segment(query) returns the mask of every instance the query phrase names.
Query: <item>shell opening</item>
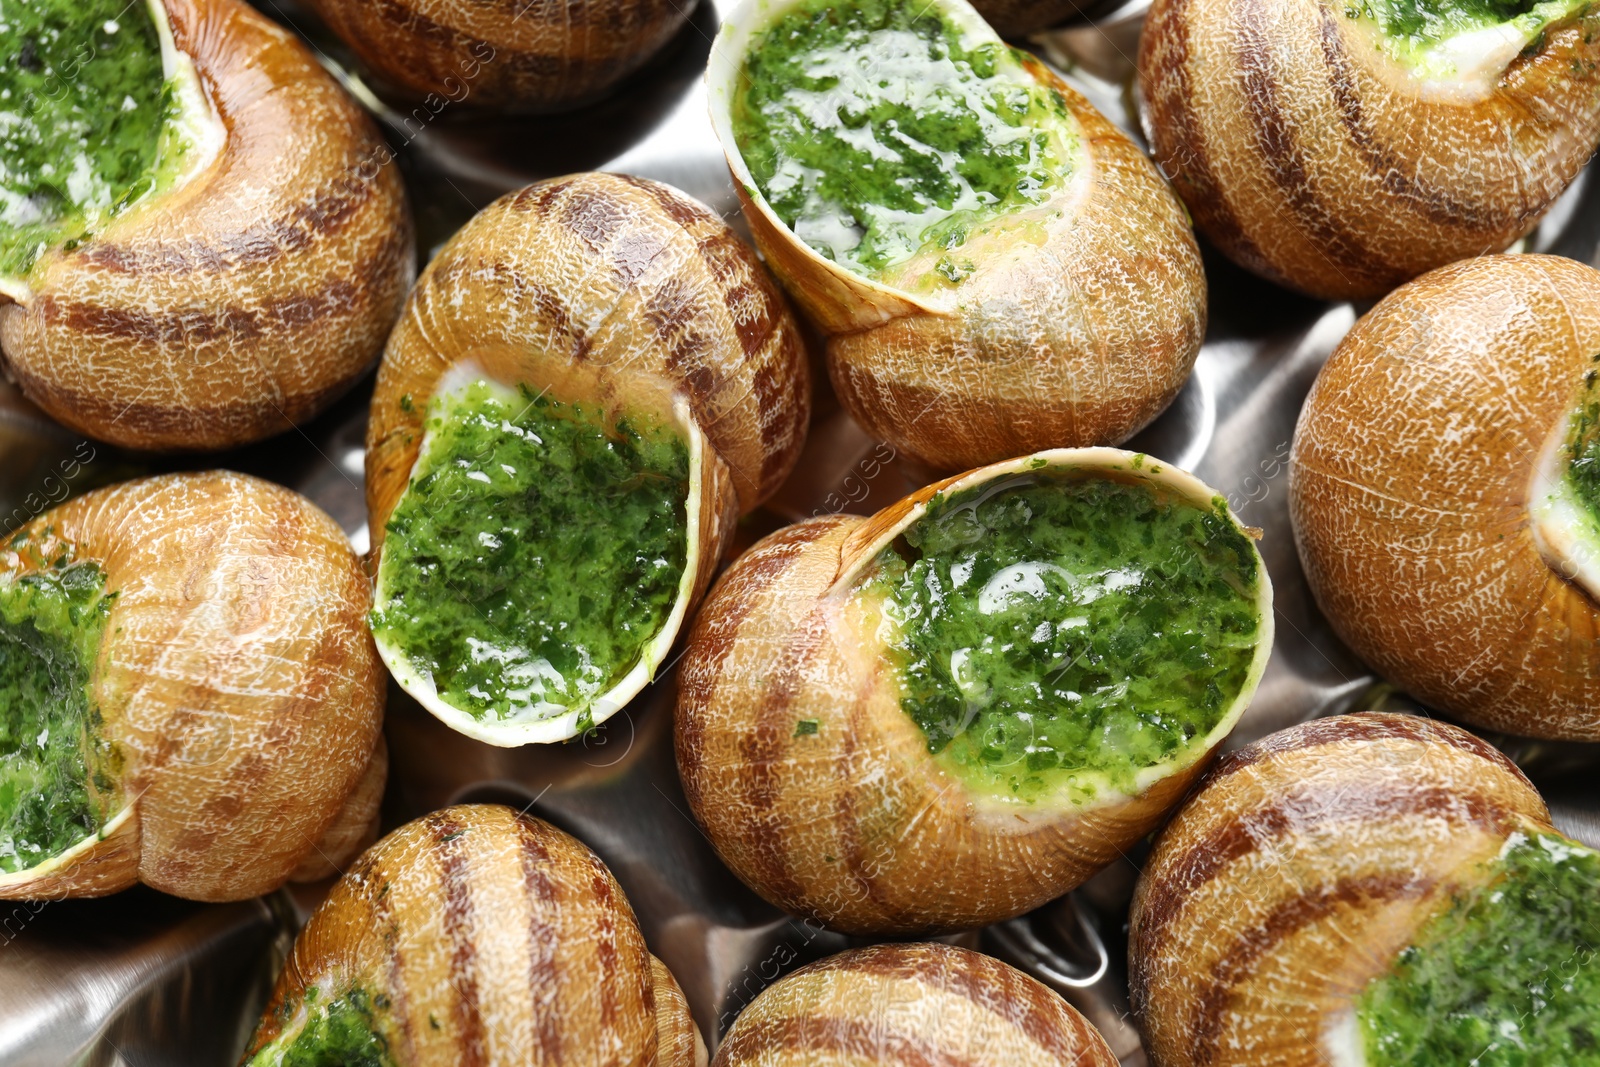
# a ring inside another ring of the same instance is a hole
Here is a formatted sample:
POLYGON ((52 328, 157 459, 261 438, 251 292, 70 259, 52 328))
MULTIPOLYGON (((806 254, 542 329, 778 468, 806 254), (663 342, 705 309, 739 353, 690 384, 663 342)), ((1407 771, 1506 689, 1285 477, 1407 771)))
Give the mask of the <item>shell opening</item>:
POLYGON ((1421 81, 1493 84, 1517 57, 1543 30, 1588 5, 1589 0, 1410 0, 1369 0, 1341 4, 1345 18, 1362 23, 1375 39, 1379 49, 1421 81))
POLYGON ((1019 242, 1041 243, 1045 224, 1062 214, 1060 199, 1083 159, 1078 126, 1060 94, 961 0, 868 4, 853 0, 750 1, 734 14, 717 39, 709 72, 714 120, 736 178, 762 210, 812 254, 851 274, 942 305, 983 265, 1019 242))
POLYGON ((373 995, 357 985, 332 998, 323 998, 317 985, 306 987, 299 1004, 285 1004, 282 1009, 291 1015, 283 1032, 248 1060, 247 1067, 394 1067, 395 1061, 379 1020, 389 1006, 386 998, 373 995))
POLYGON ((647 684, 673 644, 693 594, 705 506, 701 483, 707 445, 681 397, 674 400, 671 420, 617 413, 488 380, 469 361, 442 378, 431 404, 424 441, 410 479, 386 526, 375 592, 373 628, 380 653, 403 688, 448 725, 481 741, 504 746, 571 739, 613 715, 647 684))
POLYGON ((0 152, 7 164, 0 178, 0 293, 24 303, 32 296, 27 279, 36 262, 50 249, 77 247, 136 205, 181 186, 214 160, 226 135, 189 57, 178 51, 162 0, 129 5, 123 0, 40 0, 7 9, 9 38, 18 42, 15 59, 0 70, 0 152))
POLYGON ((1600 602, 1600 391, 1596 387, 1596 374, 1592 371, 1585 379, 1583 395, 1575 409, 1551 431, 1535 467, 1528 503, 1533 538, 1546 562, 1557 574, 1581 587, 1593 598, 1600 602))
POLYGON ((1354 1043, 1364 1062, 1375 1067, 1420 1063, 1578 1063, 1600 1052, 1600 909, 1600 854, 1550 832, 1513 832, 1499 856, 1473 874, 1440 911, 1425 922, 1383 975, 1374 979, 1354 1000, 1354 1043))
POLYGON ((1215 494, 1163 464, 1114 449, 1042 454, 977 472, 934 496, 886 538, 844 589, 894 666, 900 707, 917 724, 937 761, 980 795, 1007 804, 1079 807, 1145 791, 1152 782, 1194 762, 1231 728, 1259 681, 1271 639, 1270 585, 1254 543, 1215 494))
POLYGON ((114 751, 99 732, 100 718, 93 697, 92 678, 113 596, 106 595, 104 572, 93 562, 74 562, 56 546, 45 546, 54 558, 0 577, 0 872, 10 875, 33 872, 102 835, 118 804, 114 751))

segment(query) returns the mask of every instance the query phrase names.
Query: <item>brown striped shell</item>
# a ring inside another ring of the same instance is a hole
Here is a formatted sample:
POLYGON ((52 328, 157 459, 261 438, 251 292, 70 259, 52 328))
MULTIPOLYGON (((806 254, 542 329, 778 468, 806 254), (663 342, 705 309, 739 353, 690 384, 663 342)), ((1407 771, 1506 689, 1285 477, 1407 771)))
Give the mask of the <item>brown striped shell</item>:
MULTIPOLYGON (((463 227, 423 272, 385 352, 374 395, 367 439, 367 496, 375 569, 383 550, 385 525, 406 487, 421 448, 428 405, 448 373, 465 367, 496 381, 620 412, 653 415, 682 429, 690 444, 690 545, 684 582, 667 629, 649 646, 650 668, 664 659, 689 608, 698 601, 728 548, 737 516, 752 509, 777 489, 799 456, 810 414, 810 374, 797 322, 755 256, 710 209, 665 185, 627 176, 591 173, 550 180, 500 198, 463 227)), ((434 714, 480 740, 503 745, 562 739, 578 732, 570 722, 555 733, 538 733, 481 723, 412 688, 434 714)), ((613 693, 624 703, 644 682, 642 674, 626 693, 613 693)))
POLYGON ((0 295, 0 343, 8 373, 41 408, 76 431, 126 447, 144 449, 220 449, 267 437, 309 418, 335 399, 371 366, 397 314, 414 270, 412 226, 401 180, 372 122, 294 37, 237 0, 163 0, 176 47, 191 59, 225 138, 218 156, 188 181, 129 210, 76 250, 51 252, 35 266, 13 302, 0 295))
POLYGON ((1045 467, 1149 483, 1208 508, 1217 494, 1181 471, 1108 448, 1042 453, 960 475, 924 488, 872 517, 826 516, 792 526, 763 539, 724 573, 699 615, 680 666, 676 735, 677 763, 690 807, 724 862, 763 897, 789 911, 849 933, 907 934, 981 926, 1026 912, 1074 888, 1149 833, 1182 796, 1247 706, 1271 649, 1271 589, 1263 568, 1258 592, 1262 635, 1245 687, 1213 731, 1176 757, 1139 772, 1137 796, 1125 796, 1108 785, 1088 802, 1050 796, 1026 807, 982 796, 930 756, 923 731, 901 708, 899 683, 880 626, 851 602, 855 583, 888 544, 921 516, 931 498, 1045 467), (815 732, 800 733, 799 720, 813 720, 815 732))
POLYGON ((473 107, 545 112, 573 107, 601 96, 656 55, 691 17, 697 0, 679 3, 672 0, 545 0, 498 0, 488 3, 462 3, 457 0, 312 0, 312 7, 383 81, 407 96, 423 98, 434 112, 447 101, 473 107))
MULTIPOLYGON (((292 1040, 307 1021, 307 989, 316 988, 315 1005, 360 989, 378 1006, 372 1017, 394 1063, 409 1067, 523 1067, 530 1064, 580 1064, 588 1067, 705 1067, 707 1053, 680 989, 666 968, 650 954, 625 894, 603 862, 581 842, 543 821, 498 805, 451 806, 400 827, 359 858, 334 888, 300 934, 250 1046, 247 1060, 277 1039, 292 1040)), ((255 1061, 261 1067, 277 1063, 270 1052, 255 1061)))
POLYGON ((1600 271, 1555 256, 1490 256, 1439 269, 1396 291, 1360 320, 1324 366, 1300 416, 1291 459, 1290 506, 1300 554, 1313 594, 1341 638, 1376 669, 1430 705, 1485 727, 1529 736, 1600 740, 1600 658, 1592 653, 1600 628, 1598 554, 1546 560, 1533 507, 1541 498, 1542 454, 1562 438, 1600 345, 1600 271))
MULTIPOLYGON (((959 470, 1042 449, 1121 443, 1165 409, 1186 381, 1202 342, 1206 321, 1206 283, 1187 213, 1148 159, 1079 93, 1030 56, 1022 59, 1033 78, 1059 92, 1078 126, 1082 149, 1076 171, 1049 203, 1060 212, 1039 226, 1043 236, 1009 234, 978 251, 978 269, 957 287, 938 293, 910 293, 854 274, 802 243, 760 196, 732 132, 732 108, 745 55, 753 37, 797 0, 748 0, 728 20, 715 43, 707 77, 713 117, 755 244, 808 316, 826 334, 829 374, 840 400, 868 432, 940 471, 959 470)), ((994 34, 964 0, 937 0, 942 13, 979 40, 994 34)))
POLYGON ((1377 297, 1413 277, 1463 257, 1505 249, 1532 228, 1579 171, 1600 140, 1600 15, 1577 15, 1548 28, 1523 52, 1474 77, 1422 79, 1382 52, 1368 24, 1347 18, 1344 0, 1155 0, 1145 25, 1139 52, 1139 99, 1155 159, 1190 208, 1201 231, 1235 261, 1265 277, 1317 296, 1340 299, 1377 297))
POLYGON ((98 562, 113 600, 90 683, 92 700, 120 762, 117 802, 102 834, 35 868, 0 877, 0 898, 27 899, 105 895, 140 882, 191 900, 237 900, 268 893, 292 877, 317 877, 372 840, 388 762, 380 734, 384 694, 382 670, 366 626, 370 586, 348 541, 335 522, 296 492, 228 471, 150 477, 87 493, 34 519, 0 560, 4 571, 24 574, 69 545, 74 560, 98 562))
POLYGON ((1482 863, 1496 857, 1513 831, 1549 828, 1546 806, 1517 768, 1493 747, 1458 728, 1407 715, 1362 714, 1319 720, 1278 733, 1221 759, 1162 833, 1138 883, 1131 916, 1130 981, 1132 998, 1153 1067, 1317 1067, 1352 1061, 1337 1056, 1338 1029, 1354 998, 1458 892, 1484 877, 1482 863))
POLYGON ((714 1067, 840 1067, 858 1064, 916 1067, 1116 1067, 1117 1060, 1096 1029, 1056 993, 1011 966, 978 952, 937 943, 883 944, 849 951, 799 969, 763 991, 734 1022, 713 1062, 714 1067))

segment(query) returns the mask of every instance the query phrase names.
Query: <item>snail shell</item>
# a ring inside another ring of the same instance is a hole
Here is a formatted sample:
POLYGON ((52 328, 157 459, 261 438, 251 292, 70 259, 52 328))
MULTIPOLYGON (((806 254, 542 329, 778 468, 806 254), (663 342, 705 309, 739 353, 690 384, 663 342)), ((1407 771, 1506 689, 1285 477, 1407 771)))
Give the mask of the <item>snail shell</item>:
POLYGON ((1049 797, 1025 808, 984 798, 932 758, 922 728, 904 711, 881 629, 851 617, 847 595, 883 549, 923 515, 931 498, 1047 467, 1144 482, 1209 509, 1217 494, 1182 471, 1109 448, 1049 452, 989 466, 930 485, 871 517, 826 516, 791 526, 758 543, 727 570, 699 614, 682 661, 676 728, 677 761, 689 805, 724 862, 746 883, 779 907, 849 933, 904 934, 980 926, 1021 914, 1071 890, 1151 831, 1195 779, 1249 702, 1271 649, 1271 589, 1263 568, 1256 591, 1260 635, 1246 682, 1215 728, 1177 755, 1140 771, 1132 797, 1108 786, 1088 801, 1049 797), (821 728, 801 736, 798 720, 820 722, 821 728))
POLYGON ((1496 749, 1458 728, 1407 715, 1362 714, 1319 720, 1280 732, 1221 759, 1162 833, 1138 883, 1130 920, 1130 990, 1152 1063, 1160 1067, 1278 1064, 1284 1067, 1319 1067, 1336 1061, 1324 1047, 1330 1028, 1370 980, 1382 974, 1415 934, 1518 829, 1549 829, 1546 806, 1522 774, 1496 749))
POLYGON ((552 112, 598 98, 657 54, 694 13, 696 1, 680 4, 665 0, 610 0, 602 4, 565 0, 544 4, 463 5, 452 0, 406 0, 378 5, 360 0, 313 0, 312 6, 369 67, 408 95, 446 100, 478 107, 552 112))
POLYGON ((773 1067, 788 1063, 823 1064, 868 1063, 908 1067, 932 1064, 965 1067, 1041 1067, 1069 1064, 1079 1067, 1115 1067, 1117 1060, 1095 1028, 1057 994, 1015 968, 978 952, 936 943, 882 944, 848 951, 799 969, 763 991, 737 1019, 718 1050, 713 1067, 773 1067))
POLYGON ((0 343, 9 373, 34 402, 59 421, 92 437, 139 449, 221 449, 269 436, 313 416, 345 391, 376 359, 414 273, 412 225, 401 180, 371 121, 294 37, 237 0, 163 0, 172 40, 194 65, 214 113, 206 118, 223 140, 216 158, 187 181, 128 210, 75 250, 51 252, 0 299, 0 343))
POLYGON ((1155 0, 1139 48, 1139 101, 1155 159, 1190 209, 1200 230, 1235 261, 1269 279, 1323 298, 1375 298, 1413 277, 1458 259, 1506 248, 1534 226, 1600 143, 1600 37, 1595 14, 1578 13, 1549 27, 1524 50, 1453 78, 1417 77, 1384 51, 1372 26, 1347 16, 1344 0, 1155 0))
POLYGON ((224 471, 145 478, 84 494, 34 519, 11 543, 0 564, 12 577, 32 571, 64 549, 101 567, 112 601, 90 682, 91 701, 120 760, 115 804, 101 833, 30 869, 0 876, 0 897, 16 899, 105 895, 141 882, 177 896, 201 900, 241 900, 274 890, 292 876, 316 877, 372 840, 387 764, 380 733, 384 693, 382 671, 366 626, 369 584, 345 535, 331 519, 301 496, 274 484, 224 471))
MULTIPOLYGON (((839 398, 866 431, 938 470, 959 470, 1046 448, 1114 444, 1126 439, 1166 408, 1186 381, 1204 337, 1207 287, 1187 214, 1145 155, 1082 96, 1032 57, 1020 56, 1025 68, 1039 83, 1059 91, 1079 128, 1081 152, 1076 171, 1051 202, 1060 214, 1045 224, 1042 243, 1015 254, 987 254, 970 278, 946 293, 910 293, 859 276, 810 248, 776 215, 758 190, 732 132, 732 111, 744 58, 757 34, 794 4, 748 0, 729 19, 714 44, 707 76, 713 117, 755 245, 810 319, 826 334, 829 375, 839 398)), ((939 0, 934 6, 969 36, 994 39, 994 33, 964 0, 939 0)))
POLYGON ((1556 256, 1491 256, 1441 268, 1396 291, 1359 321, 1323 368, 1300 416, 1291 457, 1290 508, 1302 561, 1317 602, 1342 639, 1377 670, 1430 705, 1484 727, 1535 737, 1600 740, 1600 659, 1591 653, 1600 628, 1600 552, 1560 538, 1567 524, 1540 517, 1549 461, 1558 450, 1600 345, 1600 271, 1556 256))
POLYGON ((301 932, 247 1053, 251 1067, 273 1067, 319 1007, 357 990, 370 999, 372 1028, 393 1062, 412 1067, 440 1067, 468 1062, 494 1067, 544 1063, 578 1063, 600 1067, 705 1067, 707 1054, 676 980, 650 953, 622 890, 601 860, 578 840, 542 821, 495 804, 448 807, 398 828, 363 855, 335 886, 301 932))
MULTIPOLYGON (((666 185, 621 175, 579 174, 538 184, 501 198, 470 221, 431 262, 416 287, 386 350, 376 386, 367 438, 367 495, 375 568, 381 564, 385 527, 418 461, 428 403, 451 372, 465 368, 511 387, 520 384, 564 399, 602 404, 609 411, 655 413, 679 428, 690 445, 689 554, 672 614, 636 669, 593 704, 593 722, 602 721, 638 692, 667 654, 690 607, 700 598, 727 549, 736 519, 777 490, 798 457, 809 417, 809 373, 798 325, 753 253, 709 209, 666 185)), ((467 735, 499 746, 561 740, 580 732, 578 713, 536 723, 481 722, 441 701, 380 642, 380 649, 403 685, 436 716, 467 735)))

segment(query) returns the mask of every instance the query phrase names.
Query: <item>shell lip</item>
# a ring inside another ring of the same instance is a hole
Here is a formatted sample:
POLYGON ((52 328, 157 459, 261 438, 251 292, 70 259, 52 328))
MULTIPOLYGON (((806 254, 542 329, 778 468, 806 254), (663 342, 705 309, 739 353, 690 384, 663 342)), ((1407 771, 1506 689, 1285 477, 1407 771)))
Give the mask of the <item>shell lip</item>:
MULTIPOLYGON (((935 496, 952 494, 1014 475, 1053 470, 1119 475, 1166 489, 1193 505, 1210 510, 1222 495, 1187 471, 1146 455, 1112 447, 1050 449, 977 468, 921 490, 903 516, 864 542, 844 546, 844 557, 849 560, 824 595, 828 598, 846 597, 881 552, 924 515, 935 496)), ((1232 731, 1254 697, 1270 658, 1274 635, 1273 587, 1251 530, 1228 508, 1225 513, 1235 529, 1249 541, 1257 563, 1256 601, 1259 635, 1248 671, 1237 695, 1210 732, 1190 740, 1176 755, 1137 771, 1131 793, 1116 788, 1108 777, 1095 773, 1076 776, 1077 783, 1095 788, 1092 801, 1073 801, 1065 789, 1035 802, 1025 809, 1047 819, 1064 811, 1083 812, 1135 799, 1163 780, 1185 772, 1213 752, 1232 731)), ((968 788, 967 796, 980 816, 1003 817, 1012 825, 1021 810, 1016 801, 968 788)))
MULTIPOLYGON (((1329 1067, 1368 1067, 1370 1062, 1362 1035, 1356 1004, 1358 994, 1344 992, 1338 996, 1339 1004, 1324 1013, 1318 1039, 1318 1043, 1329 1067)), ((1515 844, 1531 835, 1553 835, 1585 851, 1596 851, 1582 842, 1575 841, 1547 822, 1532 818, 1525 813, 1515 816, 1497 853, 1488 858, 1478 857, 1467 859, 1442 882, 1453 887, 1487 884, 1474 872, 1497 866, 1515 844)), ((1417 913, 1408 936, 1408 943, 1415 943, 1415 937, 1438 915, 1438 911, 1423 910, 1417 913)), ((1373 981, 1392 966, 1391 961, 1365 981, 1373 981)))
POLYGON ((1534 542, 1547 565, 1559 576, 1578 586, 1593 600, 1600 604, 1600 522, 1578 497, 1565 473, 1569 418, 1562 417, 1550 432, 1535 464, 1528 492, 1529 529, 1534 542))
MULTIPOLYGON (((688 492, 686 502, 686 557, 671 611, 656 634, 645 645, 631 670, 586 705, 544 718, 499 720, 475 716, 443 700, 429 674, 416 668, 403 649, 377 631, 372 632, 381 659, 402 689, 433 715, 456 732, 487 744, 504 748, 569 740, 612 717, 653 681, 658 667, 666 660, 685 621, 694 593, 702 548, 715 504, 703 490, 704 471, 715 455, 685 396, 680 393, 673 398, 673 422, 689 445, 688 492)), ((435 395, 446 392, 466 379, 486 376, 470 359, 455 365, 436 385, 435 395)), ((374 609, 386 603, 383 561, 380 557, 373 598, 374 609)), ((429 436, 425 432, 416 463, 428 452, 429 436)))
POLYGON ((226 145, 227 129, 192 57, 178 48, 163 0, 148 0, 156 24, 163 58, 163 73, 167 79, 175 82, 178 123, 191 146, 192 156, 185 167, 157 197, 169 195, 190 182, 214 162, 226 145))
POLYGON ((22 885, 61 874, 69 870, 97 847, 114 837, 136 813, 136 805, 125 800, 119 810, 94 833, 87 835, 67 849, 31 867, 15 872, 0 874, 0 899, 4 898, 9 890, 22 885))
MULTIPOLYGON (((826 257, 801 239, 777 216, 752 176, 733 133, 732 115, 739 74, 754 39, 784 14, 813 0, 742 0, 723 22, 713 43, 705 75, 711 123, 746 210, 753 206, 776 232, 816 270, 833 277, 852 290, 878 300, 908 304, 924 313, 943 316, 957 313, 953 301, 938 301, 854 272, 826 257)), ((927 0, 927 7, 935 7, 966 34, 1005 44, 983 17, 967 0, 927 0)), ((1038 76, 1036 70, 1055 75, 1030 55, 1026 69, 1038 76)), ((1084 150, 1078 171, 1088 171, 1088 152, 1084 150)), ((1068 179, 1062 190, 1080 184, 1068 179)), ((895 316, 884 311, 884 321, 895 316)))
POLYGON ((1539 13, 1546 21, 1518 26, 1518 18, 1461 32, 1424 51, 1415 66, 1386 49, 1384 31, 1374 23, 1352 22, 1346 40, 1359 39, 1371 52, 1376 61, 1375 70, 1392 91, 1428 102, 1469 106, 1493 97, 1515 60, 1544 32, 1579 13, 1587 0, 1544 0, 1536 6, 1552 9, 1539 13))
MULTIPOLYGON (((0 873, 0 899, 5 899, 8 892, 18 886, 59 875, 68 871, 98 847, 116 836, 136 813, 135 799, 129 799, 123 794, 119 784, 112 795, 118 799, 119 805, 114 813, 93 832, 85 835, 68 848, 29 867, 16 872, 0 873)), ((79 547, 71 542, 60 542, 72 546, 74 563, 91 562, 105 573, 105 559, 87 554, 79 555, 79 547)), ((108 617, 106 631, 98 645, 102 653, 111 629, 108 617)), ((13 562, 17 562, 16 549, 7 549, 13 562)), ((108 573, 105 580, 106 591, 113 583, 108 573)), ((102 591, 101 598, 114 597, 114 592, 102 591)), ((97 679, 91 683, 91 695, 98 684, 97 679)), ((111 610, 115 612, 117 603, 113 598, 111 610)), ((179 475, 156 476, 175 477, 179 475)))
POLYGON ((1319 1043, 1331 1067, 1366 1067, 1367 1061, 1361 1040, 1358 1020, 1353 1004, 1328 1015, 1324 1020, 1319 1043))
MULTIPOLYGON (((226 145, 227 131, 191 57, 178 48, 164 0, 145 0, 156 31, 162 58, 163 78, 174 86, 176 124, 189 145, 190 151, 184 167, 153 192, 135 203, 127 213, 107 218, 98 232, 103 233, 121 219, 134 216, 151 204, 163 200, 189 184, 215 161, 226 145)), ((20 305, 27 306, 34 294, 27 278, 0 274, 0 295, 20 305)))

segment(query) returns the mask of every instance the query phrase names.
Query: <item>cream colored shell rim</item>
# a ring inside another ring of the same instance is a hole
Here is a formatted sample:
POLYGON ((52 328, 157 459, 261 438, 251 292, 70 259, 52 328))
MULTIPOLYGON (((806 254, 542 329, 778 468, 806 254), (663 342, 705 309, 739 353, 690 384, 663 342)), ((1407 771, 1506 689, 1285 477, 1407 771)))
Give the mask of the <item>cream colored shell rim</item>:
POLYGON ((1568 459, 1566 448, 1571 419, 1569 414, 1558 420, 1548 435, 1535 466, 1528 494, 1531 534, 1546 563, 1560 576, 1580 586, 1595 601, 1600 602, 1600 525, 1577 496, 1566 474, 1568 459))
MULTIPOLYGON (((732 130, 732 107, 740 71, 753 39, 791 10, 815 0, 743 0, 726 19, 714 40, 705 76, 712 124, 736 183, 744 189, 757 209, 816 269, 844 280, 849 286, 911 304, 931 314, 951 314, 954 307, 856 273, 822 255, 796 235, 772 210, 747 167, 732 130)), ((939 9, 971 41, 1005 43, 966 0, 928 0, 927 7, 939 9)), ((1066 200, 1076 196, 1076 188, 1091 166, 1088 151, 1080 149, 1077 170, 1052 199, 1066 200)))
POLYGON ((1549 17, 1536 31, 1514 25, 1514 20, 1459 33, 1429 51, 1432 63, 1417 70, 1389 52, 1384 43, 1382 30, 1372 21, 1344 18, 1343 0, 1319 0, 1340 22, 1351 40, 1358 40, 1379 58, 1377 70, 1392 90, 1431 102, 1469 105, 1492 96, 1506 70, 1538 35, 1582 9, 1587 0, 1544 0, 1536 5, 1536 13, 1549 17))
MULTIPOLYGON (((405 652, 374 630, 375 644, 383 661, 398 684, 434 716, 459 733, 497 747, 518 747, 529 744, 565 741, 578 736, 584 719, 596 726, 613 716, 653 680, 656 670, 667 657, 684 622, 700 565, 702 529, 708 520, 707 508, 713 504, 703 496, 703 470, 709 447, 703 432, 692 417, 687 399, 679 393, 673 400, 673 423, 686 439, 689 450, 688 493, 686 503, 686 558, 672 610, 655 636, 645 645, 637 661, 625 676, 585 707, 542 718, 495 720, 476 717, 442 700, 430 675, 415 668, 405 652)), ((469 358, 454 365, 436 384, 433 398, 462 390, 475 381, 488 380, 508 389, 515 385, 494 379, 469 358)), ((374 590, 374 611, 386 605, 385 577, 392 554, 381 555, 374 590)), ((425 433, 406 488, 430 445, 431 433, 425 433)))
POLYGON ((0 874, 0 896, 13 887, 41 880, 71 868, 98 846, 117 835, 134 816, 136 809, 133 803, 124 799, 118 811, 95 832, 85 836, 69 848, 30 867, 16 872, 0 874))
MULTIPOLYGON (((1247 675, 1236 698, 1209 734, 1191 740, 1178 755, 1145 768, 1135 776, 1133 795, 1124 794, 1101 775, 1077 775, 1076 783, 1093 787, 1095 799, 1086 803, 1073 801, 1064 787, 1055 798, 1035 801, 1030 810, 1092 810, 1141 795, 1160 781, 1184 771, 1219 745, 1230 734, 1255 694, 1270 658, 1274 634, 1273 590, 1268 572, 1254 541, 1260 532, 1245 528, 1230 508, 1225 510, 1232 525, 1250 542, 1257 566, 1256 607, 1260 633, 1247 675)), ((1052 470, 1077 473, 1112 472, 1163 488, 1202 510, 1211 510, 1223 495, 1185 470, 1147 455, 1110 447, 1047 450, 974 469, 943 488, 939 495, 948 496, 1009 476, 1052 470)), ((873 565, 879 553, 925 514, 931 499, 914 504, 904 517, 857 553, 854 564, 839 575, 826 595, 832 597, 850 596, 864 572, 873 565)), ((1015 802, 969 790, 970 798, 978 808, 1013 817, 1017 810, 1015 802)))
MULTIPOLYGON (((176 105, 175 122, 192 148, 184 169, 155 194, 144 199, 119 218, 132 217, 186 185, 213 163, 226 144, 226 130, 201 80, 191 57, 177 48, 168 15, 163 0, 146 0, 158 37, 162 56, 164 78, 174 85, 176 105)), ((32 291, 26 279, 0 275, 0 297, 7 297, 16 303, 25 305, 32 299, 32 291)))

